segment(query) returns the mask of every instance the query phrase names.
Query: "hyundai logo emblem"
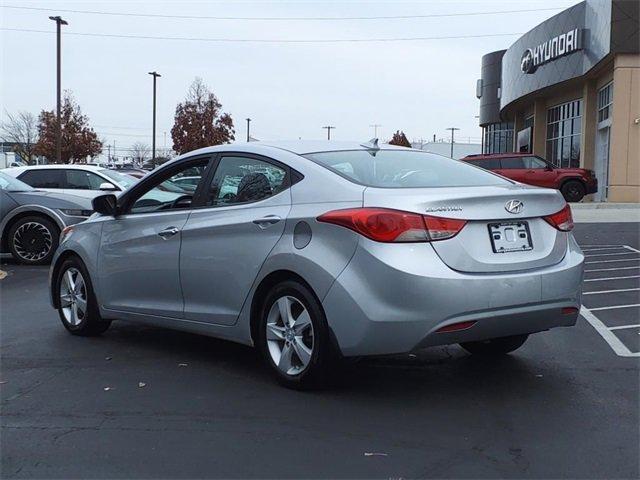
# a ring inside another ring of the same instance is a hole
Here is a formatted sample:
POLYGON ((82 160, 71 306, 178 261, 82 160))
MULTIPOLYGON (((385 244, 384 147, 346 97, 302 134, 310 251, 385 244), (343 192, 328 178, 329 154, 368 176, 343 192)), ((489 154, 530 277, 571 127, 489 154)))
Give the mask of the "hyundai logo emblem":
POLYGON ((510 213, 514 214, 518 214, 519 213, 523 210, 524 206, 524 205, 521 201, 517 200, 509 200, 505 205, 505 210, 510 213))
POLYGON ((533 53, 531 49, 527 49, 524 53, 521 59, 521 71, 526 74, 532 73, 536 70, 534 63, 533 53))

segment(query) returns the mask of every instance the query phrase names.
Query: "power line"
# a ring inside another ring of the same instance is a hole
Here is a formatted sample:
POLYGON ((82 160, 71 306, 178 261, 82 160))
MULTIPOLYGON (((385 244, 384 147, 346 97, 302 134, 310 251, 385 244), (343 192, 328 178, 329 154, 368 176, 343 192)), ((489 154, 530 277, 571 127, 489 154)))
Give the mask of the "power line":
POLYGON ((557 11, 567 7, 555 7, 532 9, 472 12, 450 13, 413 15, 369 16, 331 17, 264 17, 220 16, 180 15, 156 14, 148 14, 124 12, 112 12, 85 10, 57 9, 37 7, 14 6, 2 5, 3 8, 22 10, 86 14, 131 17, 163 18, 170 19, 223 20, 264 21, 340 21, 363 20, 401 20, 431 18, 454 17, 479 16, 518 13, 527 13, 534 12, 557 11))
MULTIPOLYGON (((485 38, 492 37, 519 36, 523 33, 505 33, 470 35, 442 36, 432 37, 406 37, 384 38, 339 39, 242 39, 224 38, 172 37, 137 35, 109 34, 97 33, 75 32, 66 32, 65 36, 75 35, 76 36, 90 36, 95 37, 158 40, 197 41, 219 43, 235 43, 306 44, 358 43, 377 42, 394 42, 417 41, 485 38)), ((1 27, 0 30, 22 32, 51 34, 56 32, 45 30, 25 29, 1 27)))

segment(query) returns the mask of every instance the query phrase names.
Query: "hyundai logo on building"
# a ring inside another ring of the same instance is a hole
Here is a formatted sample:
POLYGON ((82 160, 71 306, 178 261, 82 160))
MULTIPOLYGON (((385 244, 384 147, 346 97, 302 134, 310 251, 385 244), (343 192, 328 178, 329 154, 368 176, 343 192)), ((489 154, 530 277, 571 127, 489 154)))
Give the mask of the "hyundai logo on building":
POLYGON ((509 200, 505 205, 505 210, 510 213, 514 214, 518 214, 519 213, 523 210, 524 206, 524 205, 521 201, 517 200, 509 200))
POLYGON ((559 35, 533 48, 528 48, 523 54, 521 60, 521 69, 524 74, 533 74, 539 66, 554 60, 560 57, 582 49, 582 29, 574 29, 559 35))

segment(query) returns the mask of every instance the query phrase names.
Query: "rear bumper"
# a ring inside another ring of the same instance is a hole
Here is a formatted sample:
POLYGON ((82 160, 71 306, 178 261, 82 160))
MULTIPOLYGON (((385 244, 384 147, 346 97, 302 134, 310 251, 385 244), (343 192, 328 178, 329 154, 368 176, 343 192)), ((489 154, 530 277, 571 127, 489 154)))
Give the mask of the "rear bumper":
POLYGON ((580 308, 584 256, 571 236, 566 255, 559 264, 530 271, 499 274, 466 274, 451 270, 438 257, 430 244, 417 244, 391 245, 362 240, 352 260, 338 278, 323 300, 328 322, 334 333, 343 355, 350 356, 401 353, 424 347, 536 332, 559 326, 570 326, 576 323, 578 312, 562 315, 561 309, 567 307, 580 308), (444 326, 465 321, 476 321, 472 327, 455 332, 441 333, 435 332, 444 326))

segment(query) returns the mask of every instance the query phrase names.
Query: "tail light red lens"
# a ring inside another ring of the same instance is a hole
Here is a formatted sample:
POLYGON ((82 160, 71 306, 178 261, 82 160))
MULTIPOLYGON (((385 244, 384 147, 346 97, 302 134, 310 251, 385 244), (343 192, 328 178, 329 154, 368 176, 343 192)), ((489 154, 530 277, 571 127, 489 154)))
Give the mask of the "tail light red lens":
POLYGON ((366 237, 379 242, 426 242, 446 239, 455 236, 465 225, 466 221, 426 216, 410 212, 381 208, 357 208, 331 211, 320 216, 316 219, 321 222, 336 224, 350 229, 366 237))
POLYGON ((558 230, 567 232, 573 229, 574 225, 572 214, 570 207, 567 203, 563 209, 551 215, 543 217, 547 222, 558 230))
POLYGON ((461 322, 447 325, 437 330, 436 329, 436 333, 444 333, 465 330, 475 325, 476 321, 465 321, 461 322))

